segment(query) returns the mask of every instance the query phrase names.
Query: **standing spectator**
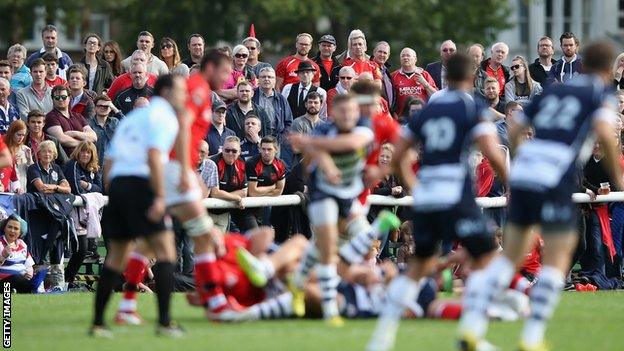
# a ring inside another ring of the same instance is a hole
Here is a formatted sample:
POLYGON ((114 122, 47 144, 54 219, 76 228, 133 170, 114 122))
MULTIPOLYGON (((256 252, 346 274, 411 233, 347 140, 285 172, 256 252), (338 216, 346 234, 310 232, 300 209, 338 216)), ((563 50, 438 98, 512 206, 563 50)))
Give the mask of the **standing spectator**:
POLYGON ((252 212, 248 209, 244 209, 243 200, 247 195, 248 185, 246 175, 245 162, 239 157, 240 153, 240 141, 238 137, 233 136, 226 138, 222 152, 212 157, 213 162, 217 165, 219 180, 217 188, 213 189, 210 196, 214 198, 217 198, 237 203, 239 208, 230 210, 211 210, 210 213, 215 225, 220 229, 225 232, 229 224, 230 218, 235 223, 239 230, 243 233, 252 228, 257 227, 257 222, 252 212))
POLYGON ((382 96, 388 103, 391 112, 396 112, 396 97, 394 93, 394 88, 389 69, 390 65, 388 62, 390 55, 390 45, 385 41, 381 41, 375 46, 372 59, 378 66, 380 71, 382 87, 381 92, 382 96))
POLYGON ((257 85, 257 81, 252 69, 246 66, 249 55, 248 49, 243 45, 239 44, 233 48, 233 59, 232 70, 230 78, 226 81, 221 89, 216 91, 219 96, 227 101, 234 101, 237 97, 237 87, 238 83, 245 81, 249 82, 254 89, 257 85))
POLYGON ((318 125, 323 122, 319 114, 323 101, 322 96, 317 92, 310 92, 305 99, 306 113, 296 118, 293 122, 291 129, 293 133, 304 134, 308 134, 312 132, 316 127, 318 125))
MULTIPOLYGON (((16 90, 12 87, 10 83, 12 78, 12 74, 11 65, 8 61, 4 60, 0 60, 0 78, 4 78, 7 81, 8 91, 7 101, 17 109, 17 105, 16 90)), ((17 110, 18 114, 19 116, 19 112, 17 110)))
POLYGON ((9 282, 11 287, 19 293, 35 293, 43 290, 43 283, 47 270, 41 270, 35 274, 33 269, 34 261, 28 249, 27 245, 21 238, 27 231, 27 223, 14 213, 0 223, 0 231, 2 235, 0 238, 0 282, 4 283, 9 282))
POLYGON ((70 97, 68 88, 64 86, 57 86, 52 89, 52 97, 54 101, 54 108, 46 116, 46 122, 44 130, 59 140, 65 152, 70 155, 78 144, 83 140, 95 142, 97 137, 93 130, 90 128, 83 116, 69 110, 69 101, 70 97))
POLYGON ((356 78, 356 74, 352 67, 348 66, 345 66, 340 68, 338 77, 339 81, 335 88, 330 89, 327 93, 327 99, 326 103, 327 107, 327 115, 332 117, 332 106, 333 98, 337 95, 343 95, 348 94, 356 78))
POLYGON ((148 84, 147 70, 145 64, 139 62, 132 64, 130 71, 132 80, 132 84, 128 87, 117 94, 114 100, 114 104, 121 110, 124 115, 130 112, 133 108, 135 100, 140 97, 151 97, 153 94, 153 87, 148 84))
POLYGON ((505 85, 510 79, 510 69, 502 63, 507 59, 509 48, 504 42, 499 42, 492 45, 491 50, 491 57, 483 61, 480 65, 480 67, 477 71, 477 75, 475 79, 475 83, 476 93, 484 96, 484 83, 488 77, 492 77, 496 79, 499 85, 499 91, 502 99, 504 96, 504 89, 505 85))
POLYGON ((468 48, 467 53, 473 60, 473 63, 475 71, 479 68, 480 63, 484 60, 484 50, 485 50, 483 45, 479 43, 475 43, 468 48))
POLYGON ((276 77, 275 72, 272 67, 265 67, 260 70, 259 81, 259 86, 255 91, 252 100, 254 102, 265 110, 270 124, 266 126, 267 134, 275 136, 280 144, 286 141, 286 137, 289 132, 293 119, 292 111, 285 97, 275 90, 275 85, 276 77))
POLYGON ((19 188, 21 192, 25 192, 27 184, 27 168, 34 163, 31 149, 27 146, 25 144, 27 132, 27 125, 21 120, 17 120, 12 123, 4 137, 4 141, 13 159, 13 166, 17 177, 17 181, 19 181, 19 188))
POLYGON ((115 131, 119 123, 119 119, 123 117, 123 113, 116 108, 109 97, 107 95, 101 94, 95 98, 94 102, 95 108, 95 116, 88 121, 90 127, 95 133, 97 137, 96 146, 100 168, 102 168, 103 164, 104 155, 108 148, 113 137, 115 131))
POLYGON ((365 72, 372 74, 375 83, 381 88, 381 75, 380 70, 377 64, 369 60, 366 54, 367 44, 364 33, 360 29, 355 29, 350 32, 348 39, 348 49, 347 54, 342 64, 343 67, 348 66, 352 67, 358 76, 365 72))
POLYGON ((17 100, 17 105, 21 118, 25 119, 28 114, 31 110, 38 110, 47 113, 52 110, 53 106, 52 102, 51 93, 52 88, 48 87, 45 81, 45 62, 41 59, 37 59, 32 62, 30 69, 31 75, 33 79, 31 85, 18 91, 16 96, 17 100))
POLYGON ((84 66, 80 64, 76 64, 71 66, 68 71, 68 85, 70 89, 70 94, 71 98, 70 103, 70 110, 83 116, 87 120, 92 119, 95 114, 95 108, 93 100, 96 96, 95 92, 85 89, 87 82, 87 76, 88 72, 84 66))
POLYGON ((11 93, 10 82, 6 79, 0 76, 0 134, 5 134, 8 129, 9 125, 14 121, 20 118, 20 114, 17 106, 9 102, 9 97, 11 93))
POLYGON ((447 87, 446 74, 446 65, 449 58, 455 54, 457 50, 456 45, 452 40, 445 40, 440 46, 440 60, 429 64, 426 66, 426 70, 430 75, 438 88, 443 89, 447 87))
POLYGON ((250 158, 260 154, 260 144, 261 138, 259 134, 261 127, 261 122, 257 115, 249 114, 245 118, 244 124, 245 132, 245 137, 241 143, 241 152, 240 157, 246 161, 250 158))
POLYGON ((259 56, 261 49, 261 44, 259 40, 254 37, 247 37, 242 41, 242 45, 243 45, 247 48, 249 55, 246 65, 249 67, 257 78, 260 74, 260 71, 264 68, 272 68, 271 64, 264 62, 259 61, 259 56))
POLYGON ((55 161, 58 164, 62 166, 67 162, 69 158, 56 138, 43 132, 43 130, 45 123, 45 114, 38 110, 32 110, 27 117, 27 121, 28 131, 25 143, 30 149, 36 163, 38 148, 41 143, 46 140, 49 140, 53 142, 58 153, 58 156, 55 161))
POLYGON ((213 101, 212 110, 213 110, 212 119, 212 123, 206 137, 209 147, 209 156, 222 152, 222 147, 227 137, 232 136, 236 136, 236 133, 232 130, 226 127, 225 123, 226 117, 226 105, 221 100, 213 101))
MULTIPOLYGON (((148 31, 141 31, 138 36, 137 41, 137 49, 144 52, 146 56, 146 61, 145 63, 147 72, 151 73, 157 76, 168 74, 169 70, 164 62, 154 55, 151 52, 154 46, 154 38, 152 34, 148 31)), ((128 57, 121 62, 124 72, 131 72, 131 64, 132 58, 128 57)))
POLYGON ((202 63, 200 62, 204 54, 205 46, 205 41, 202 35, 197 33, 195 33, 189 36, 187 44, 189 52, 189 57, 182 61, 190 69, 193 65, 202 63))
POLYGON ((61 78, 66 79, 66 71, 73 63, 69 55, 61 51, 61 49, 57 47, 57 36, 58 32, 55 26, 49 24, 44 26, 41 32, 43 45, 42 49, 30 55, 24 64, 32 69, 33 63, 40 58, 46 53, 50 53, 54 55, 58 58, 58 71, 57 73, 61 78))
POLYGON ((553 66, 557 62, 553 59, 554 51, 553 42, 551 38, 547 36, 543 36, 538 42, 537 51, 538 49, 538 57, 533 63, 529 65, 529 71, 533 80, 543 85, 545 84, 547 78, 549 73, 553 66))
POLYGON ((189 77, 189 68, 186 64, 182 63, 176 42, 172 39, 168 37, 164 37, 161 39, 160 52, 160 58, 166 65, 170 74, 179 74, 185 77, 189 77))
POLYGON ((437 91, 437 86, 430 74, 425 70, 416 66, 417 60, 416 52, 410 48, 404 48, 401 52, 400 56, 401 64, 401 68, 391 74, 397 100, 397 111, 403 114, 407 97, 412 96, 416 97, 426 102, 430 96, 437 91))
POLYGON ((207 142, 203 141, 200 148, 200 162, 197 170, 204 185, 204 189, 203 197, 206 198, 210 197, 212 190, 218 186, 218 176, 217 167, 215 163, 208 157, 210 153, 209 145, 207 142))
POLYGON ((320 82, 319 86, 327 91, 335 87, 338 82, 338 78, 333 72, 336 68, 341 66, 340 63, 333 55, 336 49, 336 40, 332 35, 326 34, 321 37, 319 41, 319 50, 318 55, 312 59, 320 67, 320 82))
POLYGON ((104 44, 102 58, 111 66, 113 76, 117 77, 123 74, 123 69, 121 65, 121 58, 122 54, 119 45, 116 41, 109 41, 104 44))
POLYGON ((57 85, 67 85, 67 80, 57 75, 58 67, 58 58, 53 54, 49 53, 45 53, 42 58, 45 63, 46 69, 46 75, 45 80, 47 85, 52 88, 57 85))
POLYGON ((30 69, 24 63, 27 54, 27 50, 23 45, 19 44, 15 44, 8 48, 7 56, 7 60, 10 62, 12 71, 11 86, 14 91, 30 86, 32 82, 32 78, 30 74, 30 69))
POLYGON ((293 84, 299 82, 300 77, 296 72, 302 62, 310 62, 315 72, 311 81, 317 86, 320 82, 320 67, 308 57, 309 51, 311 50, 313 39, 311 35, 307 33, 300 33, 296 39, 296 51, 295 55, 288 56, 281 59, 275 67, 276 75, 276 89, 280 90, 288 84, 293 84))
POLYGON ((507 102, 514 101, 519 103, 525 107, 534 97, 542 92, 541 84, 533 80, 529 71, 527 61, 521 56, 515 56, 510 67, 514 75, 512 79, 505 85, 505 101, 507 102))
MULTIPOLYGON (((113 82, 111 86, 107 92, 107 95, 114 101, 120 91, 124 90, 132 86, 133 82, 133 78, 131 72, 126 72, 117 77, 113 82)), ((143 51, 137 50, 131 56, 132 60, 132 64, 137 63, 143 63, 144 65, 147 60, 147 57, 143 51)), ((153 88, 155 83, 157 79, 156 75, 147 72, 147 85, 153 88)))
POLYGON ((504 112, 504 117, 502 118, 499 117, 495 122, 495 124, 497 131, 501 144, 509 148, 510 146, 508 134, 508 125, 507 121, 511 119, 514 115, 523 111, 523 106, 515 101, 511 101, 506 103, 504 112))
POLYGON ((282 90, 282 94, 287 100, 294 117, 305 114, 305 108, 304 101, 308 93, 313 92, 319 93, 322 97, 322 101, 323 105, 321 115, 324 119, 326 116, 326 109, 325 105, 327 94, 323 88, 313 85, 313 77, 316 71, 315 65, 307 61, 302 61, 295 72, 299 78, 299 82, 285 85, 282 90))
POLYGON ((269 124, 267 115, 264 109, 252 101, 254 91, 251 84, 246 81, 242 81, 236 86, 237 94, 237 101, 228 107, 226 113, 226 126, 232 130, 239 139, 244 139, 245 135, 244 126, 245 118, 248 114, 252 114, 258 116, 261 122, 261 128, 260 135, 263 136, 267 135, 266 126, 269 124))
POLYGON ((283 161, 277 158, 278 146, 277 140, 271 136, 266 136, 260 140, 260 153, 246 160, 246 166, 247 178, 249 187, 248 192, 248 196, 280 196, 283 191, 285 183, 286 167, 283 161))
POLYGON ((565 83, 577 75, 581 74, 582 64, 582 58, 578 56, 579 44, 580 46, 579 40, 573 33, 565 32, 560 37, 560 44, 563 55, 553 66, 549 72, 548 77, 545 83, 545 87, 555 82, 565 83))
POLYGON ((615 60, 613 65, 613 69, 614 85, 617 90, 622 90, 624 87, 624 79, 622 79, 624 70, 624 53, 620 53, 615 60))
POLYGON ((85 67, 87 71, 85 79, 87 83, 86 89, 93 91, 97 94, 101 94, 102 92, 110 87, 115 77, 109 63, 105 60, 101 58, 100 53, 102 41, 100 37, 96 34, 88 34, 83 41, 85 54, 80 61, 85 67))
POLYGON ((500 98, 500 94, 499 91, 500 87, 497 80, 492 77, 487 77, 483 85, 484 87, 484 96, 491 110, 495 113, 498 118, 504 118, 505 104, 500 98))

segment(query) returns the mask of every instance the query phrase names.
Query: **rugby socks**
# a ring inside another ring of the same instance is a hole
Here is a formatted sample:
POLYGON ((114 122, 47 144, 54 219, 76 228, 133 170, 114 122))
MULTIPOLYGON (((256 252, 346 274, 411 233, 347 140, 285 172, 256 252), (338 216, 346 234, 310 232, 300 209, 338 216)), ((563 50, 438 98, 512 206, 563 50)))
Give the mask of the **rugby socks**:
POLYGON ((304 284, 308 277, 310 272, 315 265, 319 259, 319 253, 314 242, 310 242, 294 274, 293 278, 293 282, 295 286, 299 289, 303 289, 304 284))
POLYGON ((339 282, 339 278, 337 274, 337 268, 335 264, 331 264, 327 265, 319 264, 316 269, 319 285, 321 292, 322 301, 321 305, 324 319, 329 319, 339 315, 337 300, 337 287, 339 282))
POLYGON ((413 280, 404 275, 400 275, 391 282, 387 291, 387 298, 386 303, 380 314, 374 331, 371 339, 367 346, 367 350, 390 350, 394 346, 396 335, 400 320, 406 307, 415 301, 420 291, 421 283, 413 280))
POLYGON ((492 261, 485 269, 472 272, 466 281, 463 299, 463 312, 458 328, 460 335, 469 335, 479 339, 483 338, 487 330, 488 324, 487 308, 495 296, 501 292, 506 287, 508 287, 515 270, 513 263, 506 257, 501 255, 493 259, 492 261))
POLYGON ((350 240, 340 247, 339 252, 340 258, 350 265, 361 263, 364 259, 371 249, 373 242, 381 235, 380 226, 380 218, 377 218, 369 229, 358 233, 350 240))
POLYGON ((526 321, 524 327, 521 337, 521 341, 528 346, 535 346, 540 345, 543 341, 547 322, 551 318, 555 308, 559 301, 560 295, 564 285, 565 277, 563 273, 555 267, 549 266, 543 266, 536 283, 531 290, 530 295, 531 312, 529 317, 526 321))
POLYGON ((159 324, 166 327, 170 326, 170 305, 171 295, 174 289, 174 273, 175 267, 173 262, 159 262, 154 265, 154 274, 156 286, 155 287, 155 291, 157 295, 159 316, 159 324))
POLYGON ((209 310, 213 311, 218 310, 227 304, 227 300, 220 284, 220 271, 216 262, 216 257, 214 253, 207 253, 195 256, 195 274, 196 288, 202 305, 207 306, 209 310))
POLYGON ((101 271, 96 290, 95 303, 95 312, 93 324, 95 326, 104 326, 104 311, 112 293, 114 285, 121 275, 122 274, 109 268, 105 265, 101 271))
POLYGON ((516 273, 513 278, 509 287, 514 290, 521 292, 528 295, 533 284, 532 282, 531 282, 521 274, 520 273, 516 273))
POLYGON ((136 311, 137 307, 136 300, 136 293, 138 290, 138 286, 143 280, 146 274, 148 261, 147 257, 133 251, 130 256, 124 275, 126 281, 126 285, 124 291, 124 295, 121 301, 120 300, 119 310, 123 312, 131 312, 136 311))
POLYGON ((292 293, 284 293, 280 295, 249 307, 245 313, 249 315, 250 320, 269 319, 275 319, 289 317, 293 315, 292 304, 292 293))

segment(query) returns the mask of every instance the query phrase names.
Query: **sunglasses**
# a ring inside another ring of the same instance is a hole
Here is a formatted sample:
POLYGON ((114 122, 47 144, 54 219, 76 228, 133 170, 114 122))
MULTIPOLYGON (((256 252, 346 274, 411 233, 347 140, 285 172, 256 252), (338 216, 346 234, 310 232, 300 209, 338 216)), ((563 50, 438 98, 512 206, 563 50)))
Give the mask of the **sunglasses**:
POLYGON ((228 148, 224 148, 223 151, 223 153, 230 153, 235 154, 239 152, 239 150, 235 149, 228 148))
POLYGON ((249 56, 246 54, 235 54, 234 56, 237 58, 246 58, 249 56))
POLYGON ((342 76, 340 77, 339 78, 339 79, 346 80, 352 80, 353 78, 354 77, 342 76))
POLYGON ((57 101, 64 101, 68 99, 70 97, 67 95, 56 95, 58 96, 53 96, 53 99, 57 101))
POLYGON ((171 44, 165 44, 161 46, 161 49, 169 49, 173 48, 173 45, 171 44))
POLYGON ((520 68, 522 66, 520 65, 514 65, 509 68, 512 70, 516 70, 520 68))
POLYGON ((455 52, 455 49, 450 49, 446 48, 441 51, 445 52, 455 52))

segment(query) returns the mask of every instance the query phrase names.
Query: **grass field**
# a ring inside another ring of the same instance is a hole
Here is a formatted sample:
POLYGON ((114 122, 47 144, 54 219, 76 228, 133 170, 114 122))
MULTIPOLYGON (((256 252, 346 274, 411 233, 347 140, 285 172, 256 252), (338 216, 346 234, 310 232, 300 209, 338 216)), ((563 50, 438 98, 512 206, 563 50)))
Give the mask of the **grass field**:
MULTIPOLYGON (((328 329, 318 320, 295 320, 271 321, 242 324, 218 324, 207 322, 199 309, 188 306, 183 295, 176 293, 173 306, 174 317, 189 333, 183 340, 160 339, 154 336, 155 301, 151 295, 141 295, 139 305, 147 324, 137 327, 113 327, 116 337, 112 340, 95 340, 87 337, 86 332, 92 313, 93 294, 88 293, 55 295, 14 295, 12 302, 12 349, 33 351, 124 350, 151 351, 166 350, 201 351, 214 350, 224 351, 235 350, 329 350, 362 350, 374 326, 374 320, 350 321, 343 329, 328 329)), ((548 333, 548 338, 553 350, 584 351, 624 350, 624 292, 603 292, 599 293, 565 293, 548 333)), ((395 350, 452 350, 456 322, 420 320, 402 322, 395 350)), ((507 350, 514 350, 521 323, 496 323, 490 328, 489 339, 507 350)), ((119 296, 117 293, 110 307, 116 307, 119 296)), ((108 321, 112 319, 113 310, 109 308, 108 321)))

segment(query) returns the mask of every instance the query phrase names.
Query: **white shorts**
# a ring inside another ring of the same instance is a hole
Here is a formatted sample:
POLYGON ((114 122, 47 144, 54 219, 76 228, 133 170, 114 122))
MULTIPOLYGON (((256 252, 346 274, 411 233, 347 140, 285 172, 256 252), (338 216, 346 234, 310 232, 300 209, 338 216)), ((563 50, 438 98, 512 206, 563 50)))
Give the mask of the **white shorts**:
POLYGON ((201 200, 202 198, 202 192, 197 179, 197 175, 191 170, 189 175, 190 189, 182 194, 178 189, 181 168, 179 162, 176 160, 171 160, 164 166, 165 182, 165 202, 167 207, 201 200))

